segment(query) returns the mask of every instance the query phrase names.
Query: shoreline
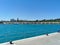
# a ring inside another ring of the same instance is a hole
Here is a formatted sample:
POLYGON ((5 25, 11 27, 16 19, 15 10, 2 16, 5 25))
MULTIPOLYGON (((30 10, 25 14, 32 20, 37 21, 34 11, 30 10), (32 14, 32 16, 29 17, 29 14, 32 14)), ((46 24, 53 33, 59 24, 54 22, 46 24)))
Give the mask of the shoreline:
POLYGON ((60 22, 2 22, 4 23, 0 23, 3 24, 60 24, 60 22))

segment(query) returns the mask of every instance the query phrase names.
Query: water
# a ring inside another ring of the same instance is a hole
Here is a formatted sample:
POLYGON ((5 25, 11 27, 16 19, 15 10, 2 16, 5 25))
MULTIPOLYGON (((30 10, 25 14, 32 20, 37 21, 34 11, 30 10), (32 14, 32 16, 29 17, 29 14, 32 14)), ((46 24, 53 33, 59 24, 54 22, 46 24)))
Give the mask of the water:
POLYGON ((0 43, 2 43, 16 40, 27 38, 41 35, 49 33, 58 32, 56 31, 60 30, 60 24, 0 24, 0 43))

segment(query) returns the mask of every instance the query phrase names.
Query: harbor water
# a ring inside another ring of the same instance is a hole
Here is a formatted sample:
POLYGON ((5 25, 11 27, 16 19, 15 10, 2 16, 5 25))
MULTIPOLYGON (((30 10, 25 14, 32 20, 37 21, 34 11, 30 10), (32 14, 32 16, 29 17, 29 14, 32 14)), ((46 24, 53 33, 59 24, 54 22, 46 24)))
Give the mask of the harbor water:
POLYGON ((0 24, 0 43, 8 42, 11 41, 23 39, 32 37, 37 36, 38 36, 51 33, 58 32, 56 31, 60 30, 60 24, 0 24))

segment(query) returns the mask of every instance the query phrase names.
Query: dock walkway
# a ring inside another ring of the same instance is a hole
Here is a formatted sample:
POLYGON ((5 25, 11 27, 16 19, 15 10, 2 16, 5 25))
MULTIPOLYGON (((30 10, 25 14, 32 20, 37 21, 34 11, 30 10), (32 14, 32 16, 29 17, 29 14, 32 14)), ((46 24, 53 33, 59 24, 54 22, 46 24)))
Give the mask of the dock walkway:
POLYGON ((19 40, 13 41, 14 44, 9 44, 9 42, 0 44, 1 45, 60 45, 60 33, 56 32, 56 33, 49 34, 48 36, 46 35, 38 36, 30 38, 19 40))

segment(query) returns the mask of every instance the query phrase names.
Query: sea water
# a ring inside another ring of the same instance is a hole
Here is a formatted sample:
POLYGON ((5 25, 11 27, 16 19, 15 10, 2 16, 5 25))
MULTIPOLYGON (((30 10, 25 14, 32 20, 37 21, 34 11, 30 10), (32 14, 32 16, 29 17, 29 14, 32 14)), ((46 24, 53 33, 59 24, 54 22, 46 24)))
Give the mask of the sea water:
POLYGON ((51 33, 58 32, 56 31, 60 30, 60 24, 0 24, 0 43, 9 42, 10 41, 19 40, 31 37, 38 36, 51 33))

